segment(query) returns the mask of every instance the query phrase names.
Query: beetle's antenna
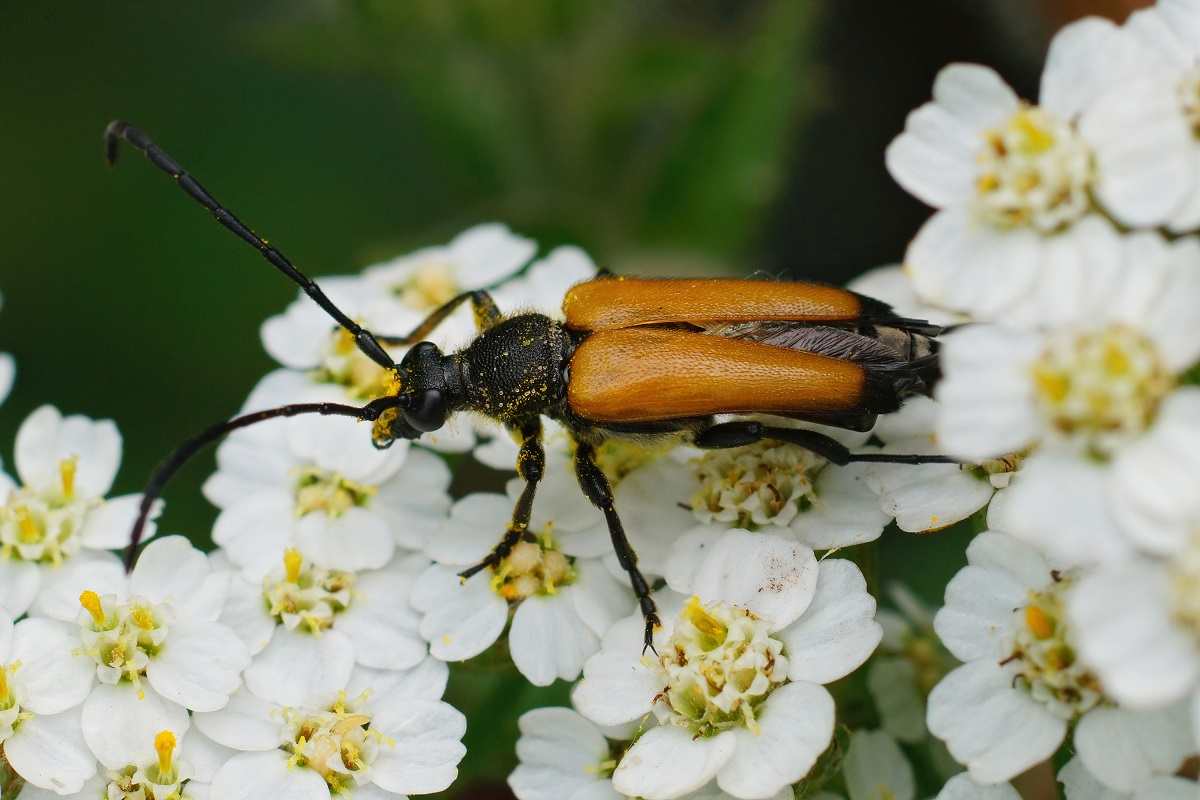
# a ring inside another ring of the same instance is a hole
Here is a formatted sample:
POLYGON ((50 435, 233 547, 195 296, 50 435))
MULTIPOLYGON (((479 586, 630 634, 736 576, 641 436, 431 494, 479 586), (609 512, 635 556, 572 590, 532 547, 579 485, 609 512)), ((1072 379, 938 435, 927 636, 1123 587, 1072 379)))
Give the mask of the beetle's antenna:
POLYGON ((352 417, 361 421, 375 421, 385 410, 401 406, 407 398, 403 396, 387 396, 375 400, 362 407, 325 402, 287 405, 246 414, 214 425, 178 447, 156 467, 146 485, 124 558, 127 573, 132 569, 151 509, 169 481, 180 468, 202 449, 238 429, 276 418, 312 414, 352 417))
POLYGON ((371 332, 358 325, 336 306, 316 283, 303 274, 279 251, 268 244, 214 198, 172 158, 141 131, 125 122, 118 120, 109 123, 104 133, 105 158, 110 167, 117 161, 119 140, 123 139, 132 146, 140 150, 153 165, 172 176, 183 191, 210 211, 217 221, 240 238, 257 249, 268 262, 302 288, 305 293, 354 337, 359 349, 376 363, 385 368, 391 368, 395 365, 371 332))

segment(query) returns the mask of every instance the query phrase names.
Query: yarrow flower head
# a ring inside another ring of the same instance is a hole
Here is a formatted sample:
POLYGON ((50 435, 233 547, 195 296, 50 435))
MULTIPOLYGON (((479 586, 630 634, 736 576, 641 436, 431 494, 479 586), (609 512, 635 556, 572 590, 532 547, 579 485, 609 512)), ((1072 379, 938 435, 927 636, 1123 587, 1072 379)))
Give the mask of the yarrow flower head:
POLYGON ((858 570, 848 562, 832 558, 819 565, 809 547, 774 536, 735 530, 726 533, 706 555, 695 576, 692 601, 672 600, 659 592, 664 628, 655 636, 655 653, 639 657, 640 616, 619 622, 606 633, 600 653, 588 660, 574 699, 583 714, 599 725, 622 725, 652 713, 659 725, 641 734, 612 773, 614 786, 623 795, 673 799, 713 781, 736 798, 768 798, 804 777, 829 745, 833 734, 833 701, 822 685, 859 667, 878 643, 882 633, 874 618, 875 605, 858 570))
MULTIPOLYGON (((121 437, 112 421, 94 421, 82 416, 63 417, 57 409, 45 405, 32 413, 19 428, 14 451, 19 483, 0 472, 0 601, 13 613, 20 615, 31 607, 40 593, 64 583, 74 586, 76 574, 95 569, 111 573, 119 568, 119 562, 106 550, 124 545, 141 500, 139 494, 104 500, 114 480, 121 458, 121 437)), ((146 535, 154 535, 154 523, 147 525, 146 535)), ((158 516, 157 504, 151 516, 158 516)))
POLYGON ((291 706, 267 702, 249 693, 238 693, 225 710, 195 716, 198 728, 219 744, 239 751, 218 770, 211 787, 214 798, 259 798, 265 790, 272 797, 334 797, 374 791, 373 796, 387 797, 436 792, 449 787, 457 773, 456 766, 465 752, 460 740, 465 730, 465 717, 439 699, 446 683, 445 666, 429 662, 406 672, 383 672, 358 668, 347 689, 291 706))
POLYGON ((515 665, 534 685, 548 685, 557 679, 572 680, 578 676, 585 660, 597 650, 602 631, 633 608, 632 594, 598 556, 609 552, 609 537, 604 519, 582 496, 566 464, 556 465, 561 455, 552 453, 527 531, 503 560, 464 581, 457 574, 484 561, 500 539, 524 481, 510 481, 509 495, 472 494, 456 503, 445 526, 428 544, 425 551, 437 562, 419 578, 413 592, 413 605, 424 614, 420 629, 434 655, 447 661, 473 658, 494 643, 508 626, 508 648, 515 665))

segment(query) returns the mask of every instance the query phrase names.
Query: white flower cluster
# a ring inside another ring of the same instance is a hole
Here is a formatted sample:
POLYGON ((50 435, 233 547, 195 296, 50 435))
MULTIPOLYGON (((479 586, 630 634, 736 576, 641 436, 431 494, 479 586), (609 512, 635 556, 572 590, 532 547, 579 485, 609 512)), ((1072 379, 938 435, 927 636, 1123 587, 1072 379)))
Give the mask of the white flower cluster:
POLYGON ((883 465, 868 472, 904 526, 914 531, 940 527, 987 504, 986 527, 967 549, 969 565, 951 581, 932 627, 952 654, 964 663, 939 682, 928 697, 928 728, 979 783, 1000 784, 1054 755, 1068 736, 1075 758, 1059 775, 1069 797, 1195 797, 1196 783, 1174 775, 1197 750, 1200 704, 1200 496, 1191 482, 1200 469, 1200 324, 1200 32, 1200 1, 1162 0, 1120 24, 1085 18, 1060 31, 1051 44, 1037 104, 1022 101, 987 67, 955 64, 938 74, 931 102, 915 110, 887 152, 887 166, 900 184, 937 210, 912 241, 902 269, 870 277, 874 291, 912 313, 962 324, 942 339, 942 379, 931 402, 908 408, 881 433, 890 448, 943 453, 976 465, 959 472, 989 478, 979 502, 946 513, 921 472, 950 471, 936 466, 905 472, 883 465))
MULTIPOLYGON (((0 477, 0 792, 34 800, 62 795, 115 800, 388 798, 446 790, 464 754, 465 717, 442 701, 452 661, 507 659, 534 686, 573 681, 572 708, 538 708, 522 717, 510 787, 520 800, 915 798, 934 775, 942 800, 1013 800, 1012 778, 1063 753, 1074 755, 1058 774, 1069 799, 1196 797, 1196 780, 1180 774, 1200 741, 1200 494, 1191 483, 1200 465, 1200 219, 1200 0, 1163 0, 1119 25, 1088 18, 1054 38, 1037 105, 1022 101, 987 67, 950 65, 886 154, 895 179, 938 210, 913 240, 903 266, 867 274, 853 288, 892 303, 901 314, 949 325, 935 398, 914 398, 869 434, 822 430, 855 451, 951 455, 962 464, 834 466, 805 449, 771 441, 726 450, 657 452, 609 441, 597 456, 662 618, 651 647, 604 517, 579 491, 569 433, 545 421, 546 470, 524 536, 498 564, 462 579, 503 537, 525 482, 452 500, 446 454, 512 470, 518 447, 488 421, 457 418, 439 432, 376 451, 366 428, 347 418, 299 416, 236 430, 221 445, 204 493, 220 510, 207 555, 176 535, 151 540, 129 576, 112 550, 124 547, 140 497, 107 498, 122 454, 115 425, 39 408, 17 433, 14 478, 0 477), (936 614, 900 586, 883 612, 855 560, 894 521, 904 531, 933 531, 970 518, 978 531, 936 614)), ((434 309, 466 290, 489 288, 503 314, 531 310, 557 316, 566 289, 597 274, 587 255, 567 246, 535 260, 536 245, 493 223, 354 276, 319 281, 334 303, 376 334, 407 335, 434 309)), ((383 394, 388 376, 304 296, 262 327, 264 346, 281 365, 252 391, 244 412, 305 402, 363 403, 383 394)), ((469 342, 475 323, 465 305, 430 334, 447 351, 469 342)), ((11 379, 11 360, 0 358, 0 400, 11 379)))

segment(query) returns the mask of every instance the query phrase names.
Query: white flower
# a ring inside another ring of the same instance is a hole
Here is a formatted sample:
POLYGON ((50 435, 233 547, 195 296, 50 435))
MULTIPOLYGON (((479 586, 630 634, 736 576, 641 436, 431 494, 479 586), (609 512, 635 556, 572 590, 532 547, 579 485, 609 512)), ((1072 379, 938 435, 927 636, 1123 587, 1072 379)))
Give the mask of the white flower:
POLYGON ((1131 708, 1156 708, 1181 700, 1200 688, 1200 528, 1196 528, 1186 546, 1166 560, 1137 559, 1105 568, 1083 578, 1069 598, 1068 612, 1078 635, 1080 651, 1096 671, 1109 695, 1131 708))
POLYGON ((1095 676, 1078 657, 1073 632, 1065 616, 1066 595, 1079 578, 1075 571, 1056 570, 1031 548, 1002 533, 986 532, 976 537, 967 550, 969 564, 947 585, 946 604, 934 619, 936 630, 951 653, 967 663, 948 674, 929 694, 927 725, 932 733, 945 741, 951 753, 979 783, 1002 783, 1052 755, 1062 741, 1071 722, 1083 727, 1105 699, 1095 676))
POLYGON ((1128 555, 1134 544, 1157 553, 1186 534, 1187 517, 1195 513, 1200 497, 1190 490, 1186 476, 1200 470, 1200 451, 1183 444, 1200 435, 1200 391, 1177 385, 1180 377, 1200 356, 1200 332, 1192 318, 1200 293, 1200 244, 1186 239, 1169 245, 1153 234, 1118 236, 1105 228, 1077 227, 1075 234, 1093 236, 1096 260, 1064 270, 1053 282, 1060 300, 1040 328, 1013 329, 998 325, 972 326, 945 337, 941 354, 945 377, 935 392, 941 406, 936 435, 947 452, 963 458, 989 458, 1037 447, 1024 461, 1005 497, 1007 523, 1014 535, 1036 541, 1063 559, 1108 561, 1128 555))
MULTIPOLYGON (((683 534, 701 524, 711 530, 736 528, 767 531, 825 550, 876 540, 890 519, 882 510, 874 491, 866 484, 866 464, 834 465, 803 447, 765 440, 745 447, 689 452, 692 456, 683 467, 679 462, 686 454, 654 460, 628 473, 616 489, 617 504, 634 545, 649 571, 668 575, 688 569, 679 565, 678 558, 695 559, 699 554, 682 555, 679 543, 683 534), (670 547, 674 561, 664 561, 657 551, 670 547)), ((866 439, 866 435, 824 428, 820 430, 852 448, 866 439)), ((775 421, 788 426, 796 423, 775 421)))
MULTIPOLYGON (((548 707, 534 709, 522 715, 519 721, 521 735, 516 747, 520 762, 508 779, 508 784, 519 800, 623 800, 627 797, 612 787, 611 774, 617 763, 613 756, 614 748, 622 750, 628 746, 628 735, 603 730, 570 708, 548 707)), ((710 784, 699 790, 683 795, 683 800, 730 800, 731 795, 710 784)), ((790 787, 786 787, 769 800, 792 800, 793 794, 790 787)))
POLYGON ((396 559, 381 569, 355 573, 326 570, 306 561, 296 549, 284 552, 281 565, 255 584, 235 577, 222 619, 238 633, 254 657, 244 676, 248 689, 264 700, 295 706, 311 697, 345 688, 356 663, 370 668, 405 670, 424 660, 429 648, 418 633, 419 617, 408 604, 415 576, 430 563, 424 556, 413 554, 396 559))
MULTIPOLYGON (((506 226, 495 222, 475 226, 461 233, 445 246, 426 247, 388 262, 370 267, 363 271, 362 278, 381 295, 393 298, 397 306, 408 311, 411 323, 400 334, 406 334, 431 312, 456 296, 472 289, 492 287, 519 271, 536 252, 536 244, 531 240, 514 235, 506 226)), ((474 333, 475 327, 469 306, 465 305, 441 326, 439 344, 464 345, 474 333)))
MULTIPOLYGON (((512 616, 507 645, 516 667, 535 685, 548 685, 556 679, 570 680, 577 677, 585 659, 596 651, 602 631, 633 608, 633 592, 619 581, 597 556, 610 550, 607 528, 601 514, 584 499, 566 463, 555 467, 556 458, 550 458, 526 536, 496 568, 484 570, 464 582, 457 573, 482 561, 500 541, 512 513, 513 500, 497 494, 471 494, 454 505, 449 522, 427 544, 426 552, 438 562, 418 578, 411 603, 424 614, 420 628, 434 656, 451 662, 476 656, 497 640, 512 616)), ((524 481, 510 481, 510 496, 515 497, 524 481)))
MULTIPOLYGON (((942 529, 969 517, 989 502, 997 490, 1006 486, 1015 466, 1015 459, 997 459, 977 465, 934 464, 916 465, 879 463, 868 465, 865 471, 866 483, 878 494, 883 512, 895 517, 896 525, 904 531, 921 532, 942 529)), ((884 442, 883 453, 944 454, 934 431, 938 404, 930 398, 917 396, 908 399, 899 411, 882 417, 872 432, 884 442)))
POLYGON ((657 595, 664 625, 654 638, 659 657, 641 655, 642 620, 637 615, 617 623, 605 635, 601 651, 588 660, 574 699, 583 714, 599 725, 619 725, 653 713, 660 724, 637 739, 613 773, 614 786, 626 795, 650 798, 677 798, 714 780, 721 789, 738 798, 769 798, 804 777, 830 744, 834 727, 834 704, 823 684, 844 676, 866 660, 883 635, 874 618, 875 605, 856 566, 847 561, 829 558, 819 566, 809 547, 772 536, 735 530, 727 533, 702 561, 690 590, 697 594, 675 618, 680 601, 664 591, 657 595))
POLYGON ((219 769, 212 784, 212 797, 250 800, 336 797, 345 794, 384 798, 441 791, 449 786, 457 774, 456 766, 465 752, 460 740, 465 730, 465 717, 438 699, 445 686, 445 666, 429 659, 411 670, 387 672, 358 668, 346 691, 330 692, 291 707, 266 702, 247 692, 238 692, 224 710, 196 715, 196 727, 215 741, 240 752, 219 769))
POLYGON ((373 448, 369 429, 352 419, 306 416, 255 426, 235 432, 218 449, 218 470, 205 484, 205 495, 222 509, 214 527, 213 539, 253 582, 279 566, 280 553, 292 546, 320 567, 344 572, 381 568, 390 561, 397 547, 417 549, 434 530, 449 508, 449 471, 439 456, 400 445, 383 451, 373 448))
POLYGON ((1191 132, 1173 109, 1177 104, 1171 89, 1161 82, 1140 79, 1130 43, 1111 25, 1089 19, 1060 31, 1052 44, 1042 78, 1040 107, 1023 104, 994 71, 977 65, 954 64, 941 71, 934 84, 934 101, 909 114, 905 132, 887 149, 887 164, 895 180, 920 199, 940 209, 916 236, 904 261, 920 297, 926 302, 988 320, 1011 314, 1034 293, 1053 257, 1070 257, 1076 241, 1068 237, 1057 244, 1058 256, 1050 254, 1051 243, 1090 216, 1093 191, 1116 218, 1129 225, 1154 225, 1180 203, 1191 177, 1183 177, 1191 163, 1184 149, 1191 132))
MULTIPOLYGON (((133 494, 107 500, 102 499, 111 487, 121 460, 121 438, 112 420, 94 421, 82 416, 63 417, 53 406, 43 406, 32 413, 21 425, 16 438, 15 459, 20 485, 0 472, 0 576, 0 603, 19 616, 33 605, 40 592, 54 592, 58 583, 71 582, 75 570, 119 570, 119 560, 106 550, 125 546, 142 497, 133 494)), ((152 537, 155 525, 149 523, 145 534, 152 537)))
POLYGON ((60 793, 76 793, 96 771, 96 760, 87 747, 80 722, 81 706, 94 682, 90 661, 71 651, 77 641, 66 624, 46 619, 26 619, 14 625, 7 612, 0 608, 0 748, 12 768, 29 784, 60 793))
POLYGON ((1139 782, 1135 788, 1129 791, 1120 791, 1105 785, 1089 772, 1082 759, 1077 757, 1072 759, 1058 772, 1058 780, 1062 783, 1067 800, 1196 800, 1198 789, 1195 781, 1170 775, 1160 774, 1139 782))

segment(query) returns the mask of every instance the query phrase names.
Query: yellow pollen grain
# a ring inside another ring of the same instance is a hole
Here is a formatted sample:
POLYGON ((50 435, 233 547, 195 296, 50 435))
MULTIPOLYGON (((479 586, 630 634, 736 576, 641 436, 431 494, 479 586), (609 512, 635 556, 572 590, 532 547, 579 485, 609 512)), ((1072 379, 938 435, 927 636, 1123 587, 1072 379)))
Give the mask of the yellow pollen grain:
POLYGON ((1069 383, 1064 375, 1037 368, 1034 373, 1035 380, 1042 394, 1052 401, 1057 403, 1062 401, 1067 396, 1069 389, 1069 383))
POLYGON ((283 556, 286 573, 286 582, 293 584, 298 584, 303 561, 301 553, 296 548, 288 548, 285 552, 283 556))
POLYGON ((160 731, 155 737, 154 742, 154 747, 158 755, 160 774, 167 775, 171 773, 173 751, 176 746, 176 739, 172 731, 168 730, 160 731))
POLYGON ((90 613, 96 625, 101 626, 106 623, 106 617, 103 611, 100 598, 94 591, 86 590, 80 594, 80 605, 90 613))
POLYGON ((988 173, 981 175, 977 180, 977 191, 983 193, 995 190, 999 185, 999 180, 995 173, 988 173))
POLYGON ((1053 636, 1054 632, 1054 622, 1052 618, 1038 607, 1034 606, 1030 606, 1025 609, 1025 624, 1037 639, 1044 640, 1053 636))
POLYGON ((75 480, 79 458, 76 454, 62 460, 59 465, 64 497, 69 500, 74 496, 75 490, 75 480))

